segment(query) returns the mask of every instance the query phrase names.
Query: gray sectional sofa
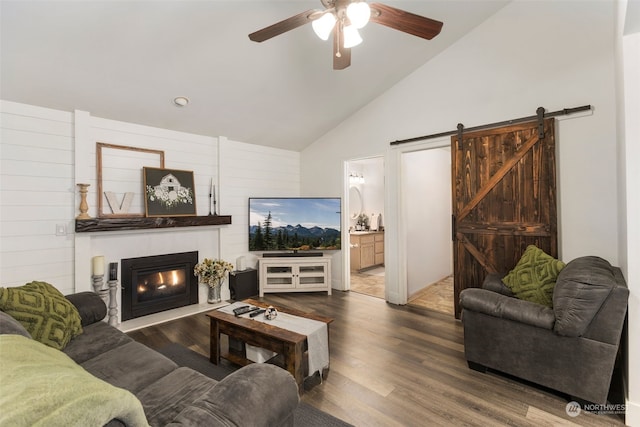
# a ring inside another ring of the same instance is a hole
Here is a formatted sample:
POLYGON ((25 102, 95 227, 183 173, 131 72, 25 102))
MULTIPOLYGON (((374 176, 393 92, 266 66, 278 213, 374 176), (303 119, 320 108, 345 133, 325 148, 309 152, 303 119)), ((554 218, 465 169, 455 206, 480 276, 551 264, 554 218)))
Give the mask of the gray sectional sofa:
POLYGON ((606 260, 592 255, 571 260, 559 273, 553 292, 553 308, 516 298, 502 282, 500 274, 489 274, 481 287, 462 290, 460 297, 464 335, 465 355, 471 369, 482 371, 491 368, 556 390, 578 399, 598 404, 606 403, 626 317, 629 291, 619 268, 611 266, 606 260))
MULTIPOLYGON (((147 424, 157 426, 293 426, 293 412, 299 401, 297 385, 292 376, 284 370, 269 364, 253 364, 240 369, 218 382, 191 369, 179 366, 159 353, 135 341, 117 329, 102 321, 106 314, 106 308, 100 297, 90 291, 67 296, 79 312, 82 320, 83 332, 71 340, 63 352, 91 375, 119 388, 130 391, 141 404, 147 424)), ((26 330, 8 314, 0 311, 0 334, 16 334, 25 336, 26 330)), ((135 425, 145 425, 144 419, 128 423, 127 417, 116 417, 104 423, 110 426, 135 425)), ((55 411, 64 411, 65 402, 59 402, 43 413, 43 421, 55 411)), ((45 390, 41 387, 31 391, 35 402, 41 403, 39 392, 44 399, 45 390)), ((45 354, 55 355, 58 351, 37 343, 45 354)), ((52 383, 49 392, 59 399, 63 390, 55 390, 56 385, 52 383)), ((11 401, 4 396, 2 403, 8 409, 11 405, 11 401)), ((104 406, 100 402, 94 406, 97 413, 104 406)), ((94 418, 90 409, 87 413, 87 420, 94 418)), ((11 336, 16 342, 25 338, 11 336)))

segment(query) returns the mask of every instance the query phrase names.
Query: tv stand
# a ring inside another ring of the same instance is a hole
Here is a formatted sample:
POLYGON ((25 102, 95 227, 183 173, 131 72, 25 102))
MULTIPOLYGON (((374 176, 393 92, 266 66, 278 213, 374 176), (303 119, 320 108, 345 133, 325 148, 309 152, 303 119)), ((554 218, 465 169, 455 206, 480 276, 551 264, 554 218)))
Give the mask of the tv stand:
POLYGON ((331 256, 323 256, 305 257, 301 256, 287 257, 263 257, 259 259, 259 296, 262 297, 265 293, 288 292, 303 292, 324 291, 331 296, 331 256))
POLYGON ((322 257, 324 254, 321 252, 302 252, 295 251, 291 252, 267 252, 262 255, 265 258, 272 258, 293 257, 322 257))

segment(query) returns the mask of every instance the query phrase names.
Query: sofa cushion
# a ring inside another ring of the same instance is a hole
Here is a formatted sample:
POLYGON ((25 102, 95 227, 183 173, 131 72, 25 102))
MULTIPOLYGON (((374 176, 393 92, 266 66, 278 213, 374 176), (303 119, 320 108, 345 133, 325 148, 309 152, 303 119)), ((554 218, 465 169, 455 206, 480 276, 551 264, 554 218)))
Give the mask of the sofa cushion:
POLYGON ((52 286, 43 282, 32 282, 20 287, 0 288, 0 309, 21 323, 33 338, 42 343, 59 350, 63 349, 71 339, 82 332, 81 319, 79 314, 74 305, 52 286))
POLYGON ((107 308, 103 299, 95 292, 86 291, 65 296, 77 309, 80 315, 83 327, 100 321, 106 317, 107 313, 107 308))
POLYGON ((548 307, 508 296, 485 289, 477 288, 466 288, 460 294, 460 304, 464 310, 462 316, 463 323, 466 311, 472 311, 485 314, 493 317, 505 319, 545 329, 552 330, 555 320, 554 313, 552 309, 548 307))
POLYGON ((547 306, 551 308, 553 305, 553 295, 555 283, 558 275, 565 265, 563 262, 558 260, 547 254, 539 248, 533 245, 529 245, 517 264, 502 280, 509 289, 514 293, 517 298, 547 306))
POLYGON ((178 368, 177 364, 159 353, 137 342, 133 341, 107 351, 81 364, 82 367, 97 377, 108 382, 113 385, 126 389, 136 394, 149 385, 178 368))
POLYGON ((148 426, 142 406, 137 398, 131 393, 113 386, 92 376, 63 353, 34 340, 16 335, 0 335, 0 381, 2 392, 0 399, 0 426, 102 426, 115 418, 122 420, 127 426, 148 426))
POLYGON ((28 338, 31 338, 31 336, 21 323, 16 320, 12 317, 0 310, 0 334, 6 334, 21 335, 28 338))
POLYGON ((593 256, 588 256, 575 259, 568 263, 558 276, 553 297, 553 307, 556 320, 553 330, 560 335, 575 337, 583 335, 594 317, 598 312, 616 284, 616 277, 613 267, 604 259, 593 256))
POLYGON ((515 296, 509 287, 506 286, 502 280, 505 274, 497 273, 489 273, 485 278, 482 285, 482 289, 484 289, 504 295, 511 297, 515 297, 515 296))
POLYGON ((122 346, 134 340, 116 328, 104 322, 97 322, 85 327, 83 334, 73 338, 63 351, 77 363, 81 364, 103 353, 122 346))
MULTIPOLYGON (((189 368, 182 367, 175 370, 143 389, 137 395, 143 406, 148 420, 151 425, 163 426, 172 422, 178 414, 213 388, 218 382, 206 376, 189 368)), ((206 423, 207 419, 202 421, 206 423)))
POLYGON ((224 419, 224 426, 243 426, 266 427, 280 425, 295 409, 299 401, 298 388, 291 374, 275 365, 256 363, 246 366, 225 377, 213 388, 176 417, 176 424, 185 425, 203 425, 208 418, 224 419), (261 411, 247 411, 247 408, 263 408, 268 401, 268 408, 261 411))

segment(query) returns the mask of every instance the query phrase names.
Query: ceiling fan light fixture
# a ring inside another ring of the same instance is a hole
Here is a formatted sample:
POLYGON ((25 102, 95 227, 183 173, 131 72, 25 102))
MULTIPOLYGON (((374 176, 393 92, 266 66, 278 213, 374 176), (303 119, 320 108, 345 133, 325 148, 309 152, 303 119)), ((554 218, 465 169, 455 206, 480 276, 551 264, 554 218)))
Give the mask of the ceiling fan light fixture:
POLYGON ((327 12, 317 19, 312 22, 312 26, 314 31, 319 38, 326 41, 330 36, 335 25, 337 20, 333 13, 327 12))
POLYGON ((343 43, 344 48, 350 48, 359 45, 363 40, 360 35, 357 29, 353 25, 349 25, 344 27, 343 31, 344 35, 344 45, 343 43))
POLYGON ((324 10, 313 9, 302 12, 249 34, 249 40, 256 42, 263 42, 311 22, 314 31, 319 38, 326 41, 332 36, 333 64, 333 70, 343 70, 351 65, 351 47, 357 46, 363 41, 358 31, 370 21, 412 35, 429 40, 438 35, 442 28, 443 22, 425 17, 374 1, 370 6, 366 0, 320 0, 324 10))
POLYGON ((356 29, 360 29, 364 27, 369 21, 371 14, 371 10, 369 6, 366 2, 360 1, 350 3, 347 7, 346 13, 351 23, 356 29))

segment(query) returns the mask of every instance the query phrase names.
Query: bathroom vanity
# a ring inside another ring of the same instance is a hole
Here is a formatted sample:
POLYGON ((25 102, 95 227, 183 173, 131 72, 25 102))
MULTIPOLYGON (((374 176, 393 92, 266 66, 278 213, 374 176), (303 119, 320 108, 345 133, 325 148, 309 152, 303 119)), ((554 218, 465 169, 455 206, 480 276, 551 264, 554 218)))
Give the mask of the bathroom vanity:
POLYGON ((350 267, 351 271, 360 271, 374 267, 384 265, 384 231, 354 231, 350 233, 350 267))

